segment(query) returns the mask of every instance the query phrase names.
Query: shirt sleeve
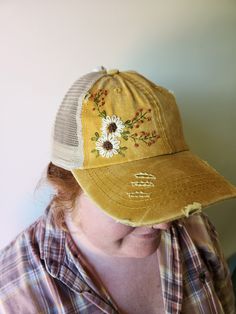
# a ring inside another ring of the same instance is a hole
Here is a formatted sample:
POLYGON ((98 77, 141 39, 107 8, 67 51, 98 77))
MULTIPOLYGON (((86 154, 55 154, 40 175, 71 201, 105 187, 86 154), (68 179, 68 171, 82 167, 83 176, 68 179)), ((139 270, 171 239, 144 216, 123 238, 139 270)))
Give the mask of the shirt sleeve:
POLYGON ((212 244, 216 254, 217 258, 214 262, 213 260, 211 266, 211 271, 215 290, 221 303, 225 313, 228 314, 236 314, 235 302, 235 298, 229 268, 224 255, 220 242, 219 235, 214 225, 210 220, 208 216, 204 213, 202 215, 205 222, 206 227, 211 238, 212 244))

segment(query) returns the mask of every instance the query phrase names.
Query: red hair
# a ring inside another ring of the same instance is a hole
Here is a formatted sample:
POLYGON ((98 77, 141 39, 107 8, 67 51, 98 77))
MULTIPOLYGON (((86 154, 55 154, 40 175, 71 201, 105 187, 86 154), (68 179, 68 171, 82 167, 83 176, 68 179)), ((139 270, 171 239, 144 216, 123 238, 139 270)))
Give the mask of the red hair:
POLYGON ((57 226, 66 230, 67 230, 65 223, 65 211, 70 212, 74 209, 77 197, 82 191, 81 187, 76 180, 71 172, 55 165, 51 161, 47 167, 46 178, 47 180, 55 190, 56 192, 53 197, 52 202, 53 217, 55 222, 57 226))

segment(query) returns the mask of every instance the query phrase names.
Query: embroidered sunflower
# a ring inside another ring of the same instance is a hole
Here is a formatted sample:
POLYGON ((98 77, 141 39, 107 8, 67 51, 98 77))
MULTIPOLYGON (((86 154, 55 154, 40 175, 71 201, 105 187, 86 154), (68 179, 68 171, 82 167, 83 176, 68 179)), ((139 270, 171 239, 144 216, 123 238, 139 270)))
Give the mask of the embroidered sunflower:
POLYGON ((125 126, 121 119, 118 117, 114 115, 110 116, 106 116, 106 118, 102 118, 102 125, 101 130, 103 134, 111 134, 115 136, 120 137, 122 132, 125 127, 125 126))
POLYGON ((118 154, 120 141, 119 141, 111 134, 103 134, 96 142, 96 149, 102 157, 110 158, 111 157, 115 154, 118 154))

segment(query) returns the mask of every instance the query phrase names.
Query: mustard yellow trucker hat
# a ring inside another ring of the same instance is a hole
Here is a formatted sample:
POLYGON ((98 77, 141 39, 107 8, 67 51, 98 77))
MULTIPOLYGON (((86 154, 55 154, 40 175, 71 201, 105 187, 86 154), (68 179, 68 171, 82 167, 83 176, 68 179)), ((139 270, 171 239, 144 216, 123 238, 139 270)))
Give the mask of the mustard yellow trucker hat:
POLYGON ((191 152, 184 138, 180 115, 173 93, 167 89, 157 85, 135 71, 107 70, 102 67, 97 70, 83 76, 74 83, 65 96, 57 114, 54 127, 52 149, 52 163, 73 173, 74 177, 85 192, 98 207, 118 222, 132 226, 139 226, 156 224, 170 221, 196 213, 209 206, 220 201, 236 197, 236 188, 205 161, 191 152))

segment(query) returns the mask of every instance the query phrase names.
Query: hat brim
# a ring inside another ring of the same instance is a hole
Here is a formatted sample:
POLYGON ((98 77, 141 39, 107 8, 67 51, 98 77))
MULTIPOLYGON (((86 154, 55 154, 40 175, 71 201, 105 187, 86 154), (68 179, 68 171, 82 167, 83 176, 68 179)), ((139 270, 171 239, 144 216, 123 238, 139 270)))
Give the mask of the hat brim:
POLYGON ((204 161, 190 151, 184 151, 173 154, 158 156, 114 165, 97 168, 83 169, 73 169, 72 172, 80 186, 96 205, 106 213, 117 221, 132 226, 139 226, 163 223, 191 215, 213 204, 226 199, 236 197, 236 187, 234 186, 204 161))

